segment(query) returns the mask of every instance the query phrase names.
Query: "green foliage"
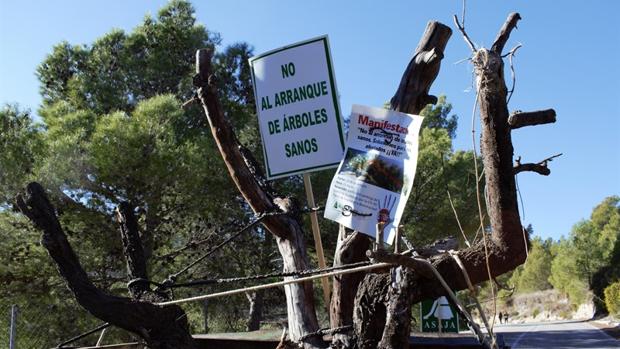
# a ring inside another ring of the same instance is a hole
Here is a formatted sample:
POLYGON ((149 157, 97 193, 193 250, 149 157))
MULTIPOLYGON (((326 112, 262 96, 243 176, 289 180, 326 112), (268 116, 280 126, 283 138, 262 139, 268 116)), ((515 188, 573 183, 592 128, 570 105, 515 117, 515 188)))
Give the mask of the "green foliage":
POLYGON ((611 315, 620 316, 620 281, 616 281, 605 288, 604 292, 605 298, 605 302, 607 309, 611 315))
POLYGON ((608 262, 615 258, 618 258, 620 241, 620 196, 612 196, 607 198, 593 210, 591 217, 591 223, 598 232, 598 236, 596 244, 601 250, 600 254, 603 260, 608 262))
POLYGON ((549 289, 553 286, 548 281, 551 271, 549 267, 553 259, 551 252, 553 242, 550 239, 543 241, 539 238, 534 238, 531 242, 531 246, 529 250, 529 254, 525 263, 517 268, 513 273, 510 279, 510 284, 515 285, 517 292, 521 293, 525 293, 549 289))
POLYGON ((436 106, 429 106, 420 113, 426 117, 421 132, 416 174, 411 194, 402 219, 405 229, 406 236, 419 244, 429 243, 436 239, 451 236, 457 237, 463 242, 458 224, 448 198, 449 191, 463 229, 472 241, 480 224, 475 192, 476 184, 473 160, 473 151, 452 151, 452 141, 456 128, 456 116, 450 116, 451 105, 446 102, 446 97, 442 96, 436 106))
POLYGON ((215 45, 219 43, 219 36, 208 33, 202 25, 197 26, 192 5, 186 1, 176 0, 170 2, 158 12, 157 18, 145 17, 142 24, 129 33, 118 30, 114 30, 95 41, 92 45, 72 45, 66 42, 59 43, 36 70, 41 84, 41 92, 46 106, 59 101, 66 101, 76 108, 92 110, 97 114, 105 114, 118 110, 129 111, 141 101, 163 93, 172 93, 184 100, 191 95, 191 75, 196 49, 215 45))
POLYGON ((451 140, 455 138, 458 120, 458 118, 455 114, 449 115, 452 110, 452 105, 447 102, 447 98, 445 95, 441 95, 435 105, 428 105, 421 111, 420 115, 424 116, 424 120, 422 124, 422 128, 441 129, 446 130, 451 140))
POLYGON ((586 300, 588 289, 587 281, 580 277, 577 265, 575 262, 574 255, 577 252, 570 240, 562 239, 558 243, 554 248, 554 258, 551 265, 551 273, 549 280, 553 287, 567 295, 572 305, 576 307, 586 300))
POLYGON ((7 105, 0 110, 0 209, 7 206, 12 200, 18 190, 22 188, 32 176, 34 171, 35 164, 45 148, 42 139, 42 128, 31 120, 29 112, 20 110, 17 106, 7 105))
POLYGON ((619 204, 620 198, 616 196, 606 198, 601 204, 595 207, 589 220, 585 220, 578 223, 573 227, 570 238, 561 240, 553 252, 555 257, 552 263, 551 275, 549 280, 554 287, 568 294, 573 304, 578 304, 584 300, 589 289, 595 294, 594 302, 600 312, 604 312, 605 305, 602 301, 604 289, 611 283, 620 277, 620 208, 619 204))
MULTIPOLYGON (((1 255, 0 281, 4 285, 0 296, 14 303, 53 304, 64 309, 47 324, 57 342, 91 326, 94 319, 76 306, 45 251, 36 244, 39 234, 21 216, 4 211, 18 190, 31 180, 40 181, 48 191, 70 242, 88 274, 106 292, 126 296, 126 273, 118 231, 112 209, 122 201, 129 201, 136 207, 151 279, 161 281, 247 222, 251 215, 231 183, 200 107, 195 105, 184 108, 180 105, 193 95, 194 58, 196 49, 219 46, 219 36, 196 24, 193 7, 188 1, 170 1, 154 18, 148 16, 131 32, 113 30, 88 45, 74 45, 64 42, 56 45, 37 69, 44 103, 39 112, 44 125, 35 125, 24 111, 10 105, 1 110, 0 155, 0 230, 15 237, 0 242, 6 254, 1 255), (14 219, 22 220, 16 228, 4 228, 14 226, 14 219), (70 331, 63 323, 74 326, 70 331)), ((248 60, 253 49, 243 42, 215 52, 214 69, 226 114, 236 128, 240 141, 257 154, 259 146, 248 60)), ((238 276, 252 267, 253 272, 261 273, 280 268, 272 244, 261 245, 267 240, 264 230, 256 229, 216 255, 213 262, 200 264, 184 277, 238 276)), ((220 330, 233 329, 220 324, 241 324, 248 306, 243 297, 210 312, 211 322, 220 330)), ((275 309, 281 309, 284 303, 282 295, 266 298, 275 309)), ((200 321, 201 311, 190 310, 191 321, 200 321)), ((187 291, 179 291, 178 295, 193 295, 187 291)))

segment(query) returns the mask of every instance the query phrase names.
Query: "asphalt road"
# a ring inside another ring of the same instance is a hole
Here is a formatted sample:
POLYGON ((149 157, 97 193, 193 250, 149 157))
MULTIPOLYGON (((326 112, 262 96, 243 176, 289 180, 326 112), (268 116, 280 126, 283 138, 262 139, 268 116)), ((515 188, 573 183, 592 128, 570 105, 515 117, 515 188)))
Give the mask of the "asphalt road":
POLYGON ((535 323, 521 324, 504 324, 495 326, 495 332, 503 335, 505 343, 513 349, 538 348, 556 348, 568 349, 575 348, 582 349, 597 348, 601 349, 612 348, 620 348, 620 341, 609 336, 602 331, 587 322, 579 321, 560 321, 558 322, 535 323))

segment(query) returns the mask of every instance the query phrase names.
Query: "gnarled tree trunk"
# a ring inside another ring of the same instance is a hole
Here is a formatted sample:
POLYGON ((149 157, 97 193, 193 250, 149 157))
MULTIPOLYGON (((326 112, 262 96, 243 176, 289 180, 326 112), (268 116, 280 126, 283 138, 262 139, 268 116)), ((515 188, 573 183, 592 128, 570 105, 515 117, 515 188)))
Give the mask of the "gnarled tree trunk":
MULTIPOLYGON (((430 87, 438 74, 445 47, 452 31, 449 27, 437 22, 429 22, 411 60, 404 73, 397 91, 391 102, 391 109, 407 113, 418 114, 428 103, 436 103, 437 98, 429 94, 430 87)), ((338 327, 353 324, 354 296, 357 292, 358 286, 364 275, 360 274, 353 274, 334 278, 333 294, 330 318, 332 327, 338 327)), ((366 321, 356 321, 356 336, 359 342, 370 347, 376 346, 377 342, 372 338, 381 338, 376 332, 381 331, 385 322, 386 310, 385 305, 373 296, 367 298, 370 303, 364 304, 372 309, 359 307, 355 310, 365 314, 378 314, 367 317, 361 315, 366 321)), ((370 245, 370 239, 364 235, 355 232, 347 236, 345 230, 341 229, 334 262, 335 265, 355 262, 367 259, 365 253, 370 245)), ((351 347, 351 336, 342 334, 334 336, 335 345, 339 347, 351 347)), ((382 290, 389 284, 384 281, 371 280, 372 288, 381 288, 368 293, 374 295, 381 294, 382 290)), ((376 278, 376 274, 369 274, 368 279, 376 278)), ((405 312, 403 316, 409 318, 409 313, 405 312)))
MULTIPOLYGON (((397 111, 414 114, 418 113, 429 103, 436 104, 437 98, 428 94, 431 86, 438 74, 444 49, 452 32, 450 28, 438 22, 431 21, 427 25, 425 32, 420 41, 411 60, 404 73, 396 93, 391 102, 391 108, 397 111)), ((364 273, 358 273, 334 277, 330 320, 332 328, 353 324, 354 297, 363 278, 364 273)), ((339 265, 367 260, 366 251, 370 245, 370 239, 364 234, 353 232, 348 235, 344 228, 341 228, 333 265, 339 265)), ((382 328, 380 319, 386 315, 373 316, 368 321, 372 322, 357 328, 356 335, 362 343, 371 338, 377 338, 375 325, 382 328), (379 319, 379 323, 374 322, 379 319)), ((334 336, 333 345, 344 348, 351 347, 351 335, 340 334, 334 336)), ((383 304, 374 299, 369 299, 369 307, 377 307, 372 311, 364 309, 357 309, 366 314, 377 312, 384 314, 385 310, 383 304)), ((379 284, 384 287, 385 283, 372 283, 377 288, 379 284)), ((370 347, 377 344, 371 341, 370 347)), ((381 292, 372 291, 373 295, 381 292)), ((363 325, 358 322, 356 326, 363 325)))
MULTIPOLYGON (((145 340, 150 348, 165 349, 177 348, 182 349, 192 349, 196 348, 194 340, 190 334, 186 317, 184 311, 176 305, 168 306, 160 306, 140 300, 109 295, 94 286, 81 266, 77 256, 70 245, 62 228, 57 218, 55 210, 49 201, 42 187, 37 183, 31 183, 27 186, 25 198, 20 195, 17 199, 17 205, 22 213, 26 215, 43 234, 41 242, 55 262, 61 275, 65 280, 79 304, 94 316, 111 324, 137 334, 145 340)), ((129 262, 130 273, 140 272, 137 259, 135 263, 129 262)), ((137 251, 132 251, 125 245, 125 252, 135 257, 137 251)), ((143 285, 139 292, 147 292, 143 285)), ((121 209, 120 212, 126 213, 131 212, 121 209)))
MULTIPOLYGON (((278 212, 286 214, 268 216, 263 222, 264 226, 275 236, 278 248, 283 259, 284 272, 290 272, 309 269, 309 265, 303 231, 298 217, 299 209, 292 198, 278 197, 268 186, 263 177, 263 173, 255 159, 238 141, 234 131, 225 116, 219 101, 211 70, 212 50, 202 49, 197 52, 196 59, 197 74, 194 82, 198 89, 197 93, 210 125, 213 136, 233 181, 256 215, 278 212)), ((318 323, 315 310, 312 286, 310 282, 285 285, 286 300, 288 313, 289 333, 291 340, 297 342, 304 335, 318 331, 318 323)), ((311 335, 302 341, 305 348, 324 347, 322 339, 311 335)))
MULTIPOLYGON (((487 210, 491 224, 491 232, 486 242, 482 241, 471 247, 458 252, 458 258, 462 261, 465 271, 473 284, 479 283, 495 277, 512 270, 525 261, 528 241, 521 224, 517 204, 513 162, 513 148, 511 140, 511 127, 507 105, 507 88, 504 80, 502 50, 511 32, 520 18, 519 14, 513 13, 508 18, 497 37, 490 51, 483 48, 475 51, 472 59, 477 79, 477 87, 482 129, 481 147, 486 185, 486 196, 487 210)), ((361 309, 367 308, 369 300, 365 294, 374 292, 378 285, 383 285, 391 281, 389 275, 368 276, 360 287, 356 301, 356 329, 361 337, 359 343, 361 348, 377 347, 382 348, 408 348, 409 326, 409 318, 400 314, 408 313, 410 305, 428 298, 434 298, 447 294, 437 279, 426 277, 421 273, 422 269, 406 268, 401 274, 401 278, 390 287, 387 305, 387 321, 379 324, 375 318, 369 319, 375 314, 365 314, 361 309), (362 324, 384 328, 380 338, 370 336, 377 332, 362 324), (377 277, 386 280, 382 283, 375 280, 377 277)), ((463 273, 453 257, 447 253, 430 258, 432 263, 453 290, 460 290, 468 288, 463 273)), ((544 120, 526 121, 518 123, 518 127, 555 121, 555 112, 550 113, 554 115, 544 120)))

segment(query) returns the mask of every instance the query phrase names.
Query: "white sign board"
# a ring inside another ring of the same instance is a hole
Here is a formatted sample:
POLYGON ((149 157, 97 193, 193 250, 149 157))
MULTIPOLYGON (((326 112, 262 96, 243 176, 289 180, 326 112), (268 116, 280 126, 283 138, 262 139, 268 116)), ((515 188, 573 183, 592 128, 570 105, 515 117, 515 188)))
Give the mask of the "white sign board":
POLYGON ((336 86, 327 35, 277 49, 252 57, 250 61, 260 130, 268 178, 272 179, 337 166, 342 157, 344 149, 344 140, 336 86))
POLYGON ((345 155, 332 181, 325 209, 325 218, 335 221, 347 227, 375 237, 377 222, 384 222, 384 240, 391 244, 412 187, 417 163, 419 130, 423 119, 421 116, 402 113, 384 109, 353 105, 345 155))

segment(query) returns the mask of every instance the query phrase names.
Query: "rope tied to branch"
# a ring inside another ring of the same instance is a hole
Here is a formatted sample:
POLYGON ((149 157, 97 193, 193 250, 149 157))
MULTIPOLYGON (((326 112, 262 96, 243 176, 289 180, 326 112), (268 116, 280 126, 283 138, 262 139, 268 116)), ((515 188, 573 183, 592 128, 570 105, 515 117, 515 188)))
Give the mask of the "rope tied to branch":
POLYGON ((310 269, 288 272, 278 272, 263 274, 252 275, 241 277, 228 278, 208 279, 196 280, 183 283, 179 283, 167 285, 161 285, 162 288, 172 288, 191 287, 195 287, 216 284, 221 284, 238 282, 258 280, 273 278, 288 277, 296 278, 300 277, 313 275, 331 271, 339 270, 369 265, 372 264, 368 261, 354 263, 331 267, 310 269))

